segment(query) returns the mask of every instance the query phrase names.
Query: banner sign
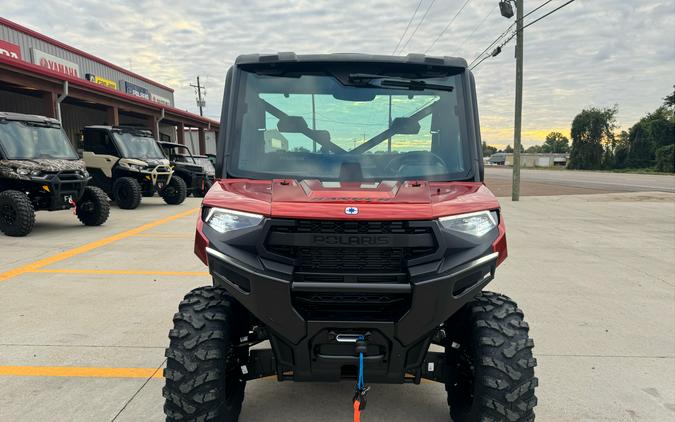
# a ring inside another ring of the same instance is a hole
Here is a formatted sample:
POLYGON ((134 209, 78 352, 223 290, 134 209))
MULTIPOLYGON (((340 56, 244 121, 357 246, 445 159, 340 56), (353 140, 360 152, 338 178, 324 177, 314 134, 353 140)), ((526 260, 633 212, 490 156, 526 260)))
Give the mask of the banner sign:
POLYGON ((168 98, 151 93, 150 96, 152 101, 169 106, 171 106, 171 102, 168 98))
POLYGON ((88 81, 113 89, 117 89, 117 83, 111 80, 102 77, 87 73, 85 76, 88 81))
POLYGON ((32 59, 33 63, 55 72, 75 77, 80 77, 80 72, 79 65, 64 59, 57 57, 34 48, 32 48, 32 59))
POLYGON ((1 40, 0 41, 0 55, 9 57, 13 59, 20 60, 22 59, 21 54, 20 48, 18 45, 1 40))
POLYGON ((150 100, 150 92, 145 88, 134 84, 127 81, 120 81, 120 83, 124 85, 126 93, 132 95, 140 97, 145 99, 150 100))

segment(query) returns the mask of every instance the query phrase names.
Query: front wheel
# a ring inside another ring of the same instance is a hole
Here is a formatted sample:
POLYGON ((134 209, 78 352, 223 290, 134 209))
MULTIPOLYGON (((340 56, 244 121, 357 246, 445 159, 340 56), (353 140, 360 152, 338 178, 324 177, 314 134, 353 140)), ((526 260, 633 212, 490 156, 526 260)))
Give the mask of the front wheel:
POLYGON ((23 192, 12 190, 8 190, 0 193, 0 231, 9 236, 17 237, 21 237, 25 236, 31 232, 33 228, 35 220, 35 213, 34 208, 28 196, 23 192))
POLYGON ((91 186, 86 186, 84 192, 77 205, 76 212, 78 218, 84 225, 91 226, 98 226, 104 223, 108 219, 110 211, 110 205, 108 201, 108 198, 104 191, 97 187, 91 186))
POLYGON ((187 194, 187 186, 184 180, 180 176, 173 175, 168 183, 161 192, 161 196, 167 204, 173 205, 177 205, 183 203, 186 198, 187 194))
POLYGON ((113 189, 113 199, 121 209, 134 209, 139 206, 142 198, 141 191, 142 191, 141 186, 137 180, 131 177, 120 177, 115 183, 113 189))
POLYGON ((516 303, 506 296, 490 292, 483 292, 446 323, 447 337, 446 353, 447 373, 446 387, 452 420, 456 422, 503 421, 517 422, 534 421, 534 408, 537 402, 535 391, 538 381, 534 374, 535 360, 532 355, 533 341, 529 336, 527 323, 516 303))
POLYGON ((166 351, 167 363, 164 375, 166 382, 163 392, 165 399, 164 410, 168 421, 209 420, 224 422, 237 422, 243 402, 246 382, 240 368, 245 362, 249 349, 245 347, 235 347, 240 337, 248 333, 247 311, 221 288, 207 286, 192 290, 179 305, 179 312, 174 315, 174 328, 169 332, 170 344, 166 351))

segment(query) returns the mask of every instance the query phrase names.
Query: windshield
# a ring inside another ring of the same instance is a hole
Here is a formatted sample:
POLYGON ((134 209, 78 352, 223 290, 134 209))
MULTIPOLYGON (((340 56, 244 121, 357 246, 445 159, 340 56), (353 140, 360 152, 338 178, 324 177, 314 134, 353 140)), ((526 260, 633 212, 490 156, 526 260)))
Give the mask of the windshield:
POLYGON ((141 136, 127 132, 123 132, 121 133, 113 133, 117 145, 121 153, 124 158, 151 159, 164 159, 165 157, 161 149, 153 137, 141 136))
POLYGON ((200 165, 203 169, 206 174, 211 176, 215 175, 215 169, 211 161, 208 157, 203 157, 195 156, 197 157, 193 157, 196 164, 200 165))
POLYGON ((63 159, 72 160, 79 159, 74 149, 62 129, 57 127, 52 127, 28 122, 12 121, 0 122, 0 148, 5 158, 12 160, 31 159, 63 159))
POLYGON ((243 71, 239 91, 235 132, 229 139, 231 149, 227 172, 233 176, 264 179, 284 178, 334 180, 386 180, 409 179, 440 180, 462 180, 472 177, 465 125, 461 75, 438 77, 422 81, 374 75, 354 74, 339 77, 319 74, 295 74, 290 77, 268 76, 243 71))

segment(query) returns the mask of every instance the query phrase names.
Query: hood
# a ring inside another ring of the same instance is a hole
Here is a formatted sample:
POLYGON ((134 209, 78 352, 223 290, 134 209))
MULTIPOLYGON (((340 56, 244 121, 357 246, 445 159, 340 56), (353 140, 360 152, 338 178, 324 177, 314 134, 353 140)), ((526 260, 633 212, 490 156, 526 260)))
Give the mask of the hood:
POLYGON ((0 167, 8 167, 13 169, 22 168, 26 168, 32 170, 40 170, 46 172, 56 172, 66 170, 85 170, 86 167, 84 161, 79 159, 75 160, 55 159, 33 159, 29 160, 0 160, 0 167))
POLYGON ((50 159, 38 159, 34 160, 0 160, 0 177, 7 177, 17 179, 30 179, 30 175, 20 175, 14 170, 19 169, 26 169, 30 171, 37 171, 53 173, 61 171, 69 171, 78 170, 84 172, 86 168, 84 161, 80 160, 50 159))
POLYGON ((480 182, 470 182, 384 181, 373 183, 333 182, 314 180, 276 180, 268 181, 233 179, 219 181, 209 192, 204 201, 204 205, 256 213, 271 217, 280 218, 391 220, 426 220, 444 216, 500 208, 495 196, 480 182))

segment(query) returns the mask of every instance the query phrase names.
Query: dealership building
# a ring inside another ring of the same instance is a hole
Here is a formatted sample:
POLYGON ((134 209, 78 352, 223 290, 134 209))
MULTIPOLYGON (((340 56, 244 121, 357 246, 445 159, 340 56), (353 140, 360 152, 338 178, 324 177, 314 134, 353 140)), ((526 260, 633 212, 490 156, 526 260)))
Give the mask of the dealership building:
POLYGON ((91 125, 135 126, 149 128, 158 139, 167 140, 193 146, 195 153, 214 153, 219 122, 175 108, 173 89, 41 34, 0 16, 0 111, 43 115, 59 119, 70 139, 75 143, 80 139, 82 127, 91 125))

